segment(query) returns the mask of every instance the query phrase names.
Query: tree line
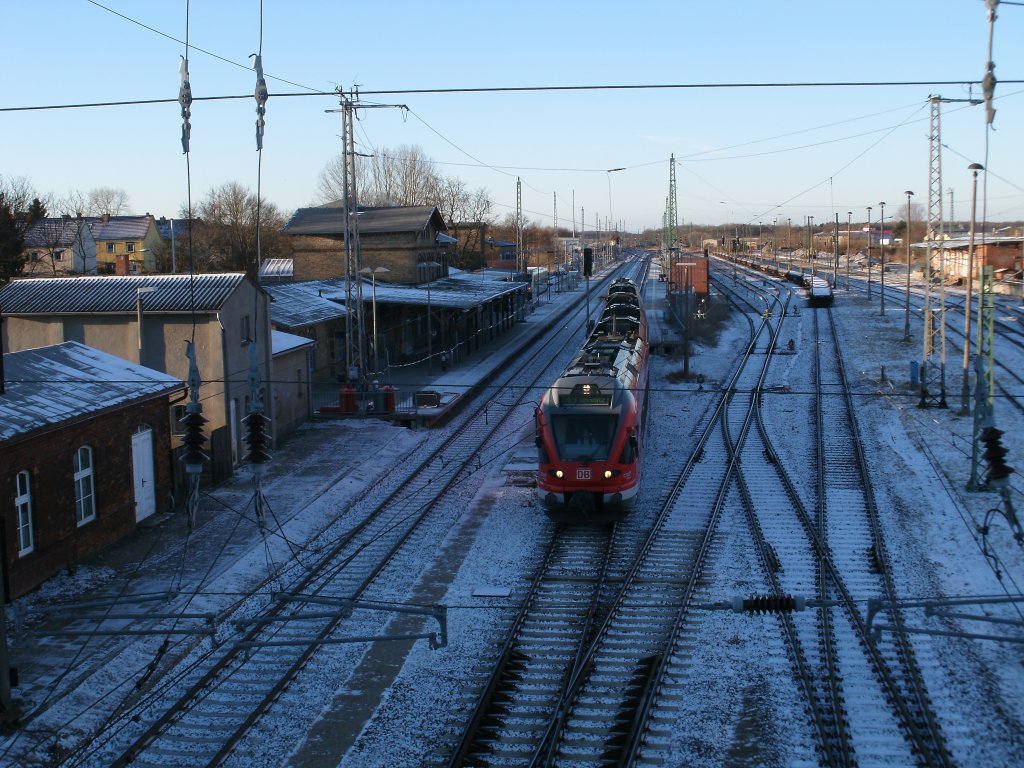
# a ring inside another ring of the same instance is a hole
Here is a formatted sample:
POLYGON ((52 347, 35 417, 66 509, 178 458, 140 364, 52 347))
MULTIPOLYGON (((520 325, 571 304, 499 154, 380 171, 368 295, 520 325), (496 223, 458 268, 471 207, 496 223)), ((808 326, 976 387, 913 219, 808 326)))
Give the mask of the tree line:
MULTIPOLYGON (((292 256, 288 238, 280 233, 288 218, 278 206, 233 180, 210 189, 189 212, 184 204, 177 213, 175 258, 178 271, 212 272, 241 270, 254 275, 259 261, 292 256)), ((517 228, 514 210, 498 217, 491 194, 484 188, 471 189, 462 179, 442 173, 419 146, 404 145, 356 158, 356 186, 358 204, 365 207, 435 205, 449 228, 461 222, 484 225, 487 235, 497 240, 515 241, 517 228)), ((39 193, 28 178, 0 175, 0 284, 23 274, 27 258, 23 236, 38 221, 90 217, 133 215, 132 204, 126 190, 103 186, 85 192, 39 193)), ((326 163, 318 178, 316 205, 344 199, 341 154, 326 163)), ((470 268, 477 266, 484 245, 476 240, 483 228, 463 230, 451 260, 455 267, 470 268)), ((569 233, 523 219, 524 245, 533 249, 549 249, 556 235, 569 233)), ((171 245, 167 243, 153 250, 158 272, 172 271, 171 245)), ((34 274, 58 274, 59 268, 52 253, 42 255, 43 266, 35 265, 34 274)), ((61 233, 51 233, 55 243, 61 233)))

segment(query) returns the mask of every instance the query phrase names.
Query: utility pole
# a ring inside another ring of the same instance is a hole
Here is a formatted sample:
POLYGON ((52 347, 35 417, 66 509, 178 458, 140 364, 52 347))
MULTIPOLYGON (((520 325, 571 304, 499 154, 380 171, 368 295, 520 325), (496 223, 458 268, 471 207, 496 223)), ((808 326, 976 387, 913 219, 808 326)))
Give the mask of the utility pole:
MULTIPOLYGON (((946 275, 945 252, 945 218, 943 214, 941 114, 941 104, 945 102, 964 102, 979 105, 979 99, 948 99, 935 95, 930 97, 929 175, 925 269, 925 285, 923 328, 923 347, 920 407, 948 407, 946 393, 946 362, 945 283, 946 275), (939 250, 937 268, 934 261, 935 247, 939 250), (932 279, 937 271, 938 281, 933 284, 932 279)), ((949 227, 951 232, 955 220, 953 212, 953 189, 949 187, 950 203, 949 227)))
POLYGON ((667 200, 666 217, 665 226, 666 230, 665 245, 666 250, 670 253, 675 249, 677 241, 678 213, 677 205, 676 178, 674 154, 673 153, 670 158, 669 190, 667 200))
POLYGON ((341 109, 326 112, 340 112, 342 116, 342 148, 343 215, 344 219, 343 236, 343 248, 345 268, 345 304, 346 308, 345 325, 345 381, 351 380, 353 364, 357 366, 357 378, 366 375, 366 328, 363 302, 362 281, 360 277, 361 257, 358 221, 358 200, 356 184, 356 156, 362 156, 355 152, 354 129, 354 114, 357 109, 380 108, 405 108, 405 105, 374 104, 370 105, 358 104, 358 92, 354 90, 346 94, 340 87, 337 92, 341 103, 341 109))

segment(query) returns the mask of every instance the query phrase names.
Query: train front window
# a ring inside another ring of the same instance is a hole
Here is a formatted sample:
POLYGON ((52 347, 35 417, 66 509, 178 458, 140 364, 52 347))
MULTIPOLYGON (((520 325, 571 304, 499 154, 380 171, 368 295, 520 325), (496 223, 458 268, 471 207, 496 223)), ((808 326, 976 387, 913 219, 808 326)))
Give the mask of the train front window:
POLYGON ((606 461, 610 454, 615 436, 619 416, 612 414, 576 414, 572 415, 552 415, 551 422, 558 457, 563 461, 606 461))

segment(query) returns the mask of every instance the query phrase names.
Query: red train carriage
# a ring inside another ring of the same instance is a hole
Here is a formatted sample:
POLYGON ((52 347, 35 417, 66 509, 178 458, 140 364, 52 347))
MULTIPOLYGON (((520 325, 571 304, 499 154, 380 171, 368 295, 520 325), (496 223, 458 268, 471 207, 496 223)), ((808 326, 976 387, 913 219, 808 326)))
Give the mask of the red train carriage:
POLYGON ((643 406, 647 375, 647 325, 636 284, 628 280, 615 280, 610 287, 604 309, 582 350, 545 394, 536 413, 536 439, 539 453, 538 494, 545 511, 555 517, 586 518, 620 514, 631 507, 639 488, 643 406))

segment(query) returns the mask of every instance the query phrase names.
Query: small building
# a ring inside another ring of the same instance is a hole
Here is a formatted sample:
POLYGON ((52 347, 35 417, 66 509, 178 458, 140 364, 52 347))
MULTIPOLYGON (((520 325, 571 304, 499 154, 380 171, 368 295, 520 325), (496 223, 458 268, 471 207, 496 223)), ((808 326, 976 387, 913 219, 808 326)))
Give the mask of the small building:
POLYGON ((24 238, 24 248, 27 259, 23 271, 26 276, 39 276, 48 277, 97 274, 97 245, 87 221, 79 217, 64 216, 44 218, 34 223, 26 232, 24 238))
POLYGON ((295 430, 312 415, 310 369, 310 360, 316 343, 305 337, 274 330, 272 334, 272 374, 274 383, 272 399, 272 410, 268 414, 275 426, 276 436, 279 441, 295 430))
POLYGON ((72 569, 82 560, 131 532, 140 520, 170 507, 173 491, 170 415, 174 402, 183 398, 184 382, 175 377, 130 362, 73 340, 54 345, 3 354, 4 389, 0 396, 0 487, 8 502, 2 506, 2 565, 7 599, 19 597, 62 569, 72 569))

